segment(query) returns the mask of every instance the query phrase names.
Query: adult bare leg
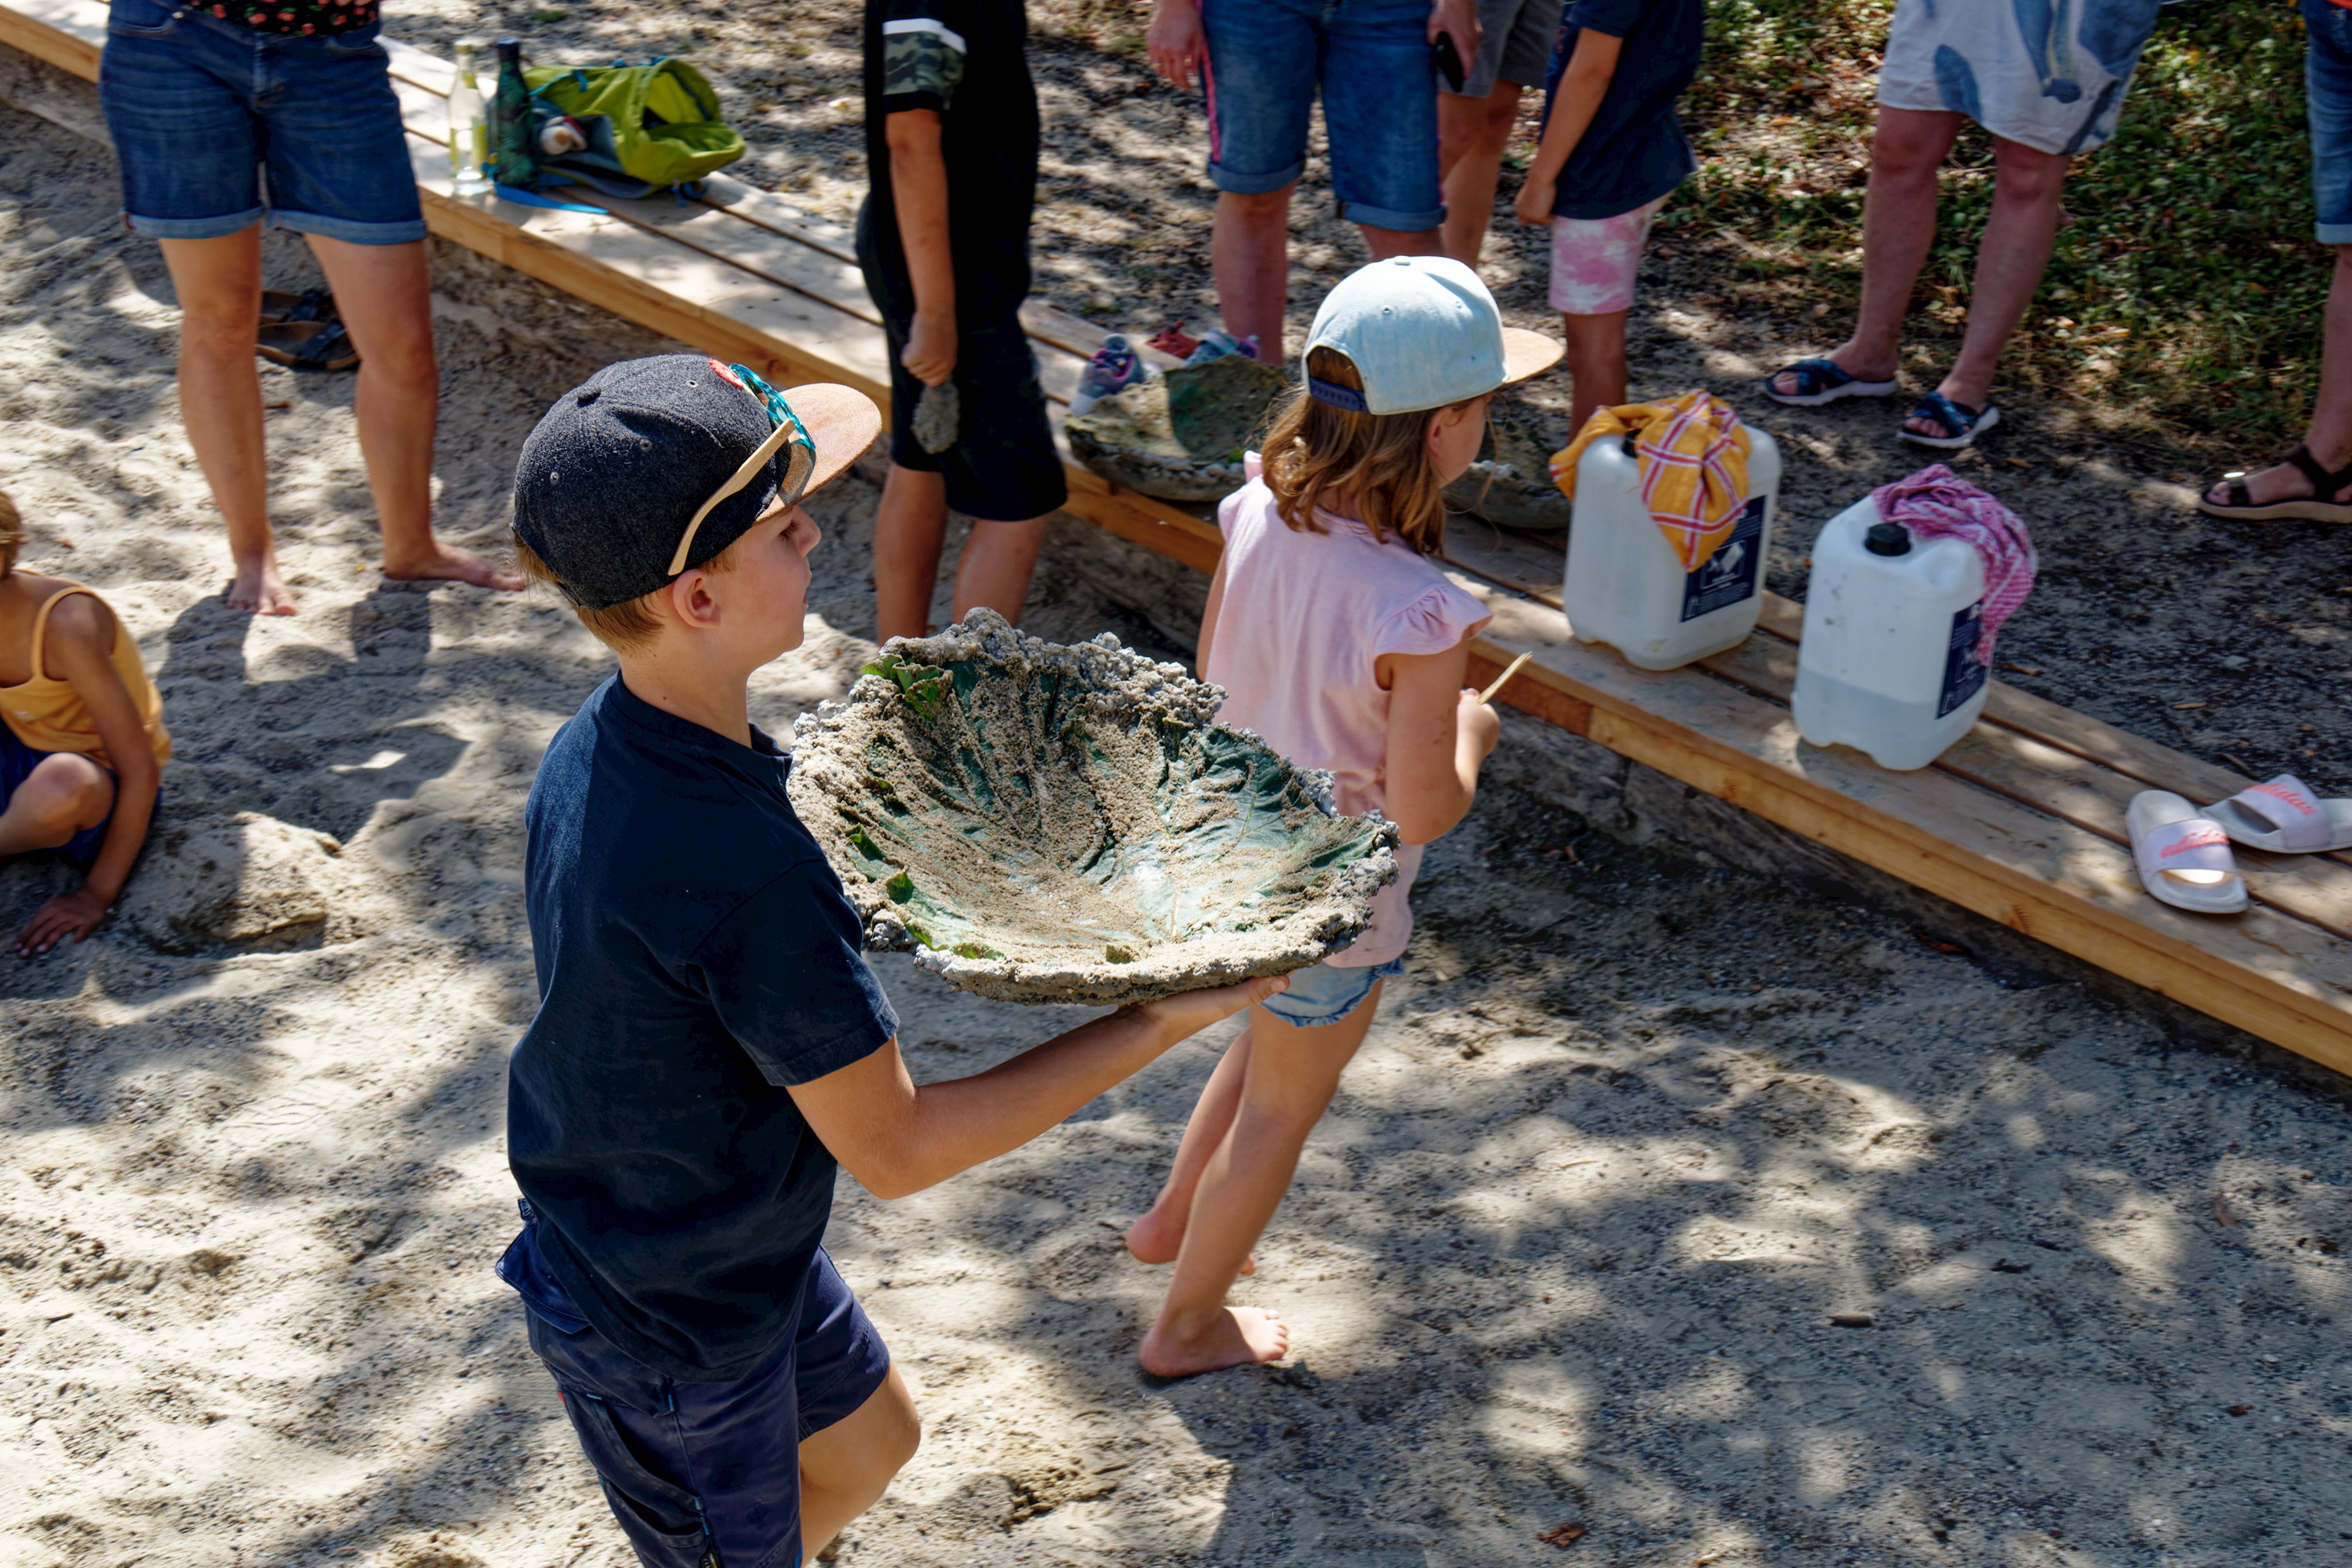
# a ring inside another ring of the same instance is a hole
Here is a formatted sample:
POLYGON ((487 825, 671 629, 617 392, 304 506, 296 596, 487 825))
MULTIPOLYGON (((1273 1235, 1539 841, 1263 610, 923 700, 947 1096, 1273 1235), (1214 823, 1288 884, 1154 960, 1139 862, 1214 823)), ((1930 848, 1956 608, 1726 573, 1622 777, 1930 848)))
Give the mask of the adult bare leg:
MULTIPOLYGON (((2322 363, 2318 396, 2304 443, 2314 461, 2332 474, 2352 463, 2352 246, 2337 246, 2324 319, 2322 363)), ((2282 463, 2251 474, 2243 481, 2255 506, 2263 506, 2311 497, 2314 489, 2308 478, 2294 466, 2282 463)), ((2216 484, 2207 497, 2216 505, 2227 505, 2229 483, 2216 484)), ((2350 486, 2322 500, 2341 501, 2352 493, 2350 486)))
POLYGON ((971 608, 983 605, 995 610, 1015 624, 1020 621, 1043 541, 1048 517, 1042 517, 1021 522, 973 520, 960 562, 952 603, 954 618, 960 622, 971 608))
POLYGON ((1220 193, 1213 222, 1212 252, 1213 270, 1226 330, 1237 339, 1256 335, 1262 361, 1277 365, 1285 362, 1283 337, 1286 306, 1288 215, 1295 183, 1276 192, 1250 194, 1220 193))
MULTIPOLYGON (((1937 390, 1957 403, 1980 409, 1988 399, 1999 357, 2029 307, 2051 256, 2062 215, 2063 187, 2072 160, 1995 136, 1996 183, 1994 198, 1979 249, 1962 350, 1937 390)), ((1942 434, 1936 422, 1914 420, 1907 427, 1930 434, 1942 434)))
POLYGON ((811 1563, 842 1529, 880 1498, 889 1482, 917 1451, 921 1435, 919 1416, 907 1386, 894 1364, 882 1385, 856 1411, 799 1444, 803 1561, 811 1563))
POLYGON ((1440 254, 1443 232, 1438 229, 1412 232, 1395 231, 1367 225, 1358 225, 1374 262, 1402 256, 1429 256, 1440 254))
MULTIPOLYGON (((1251 1036, 1246 1028, 1235 1038, 1219 1061, 1192 1112, 1168 1176, 1151 1207, 1130 1227, 1124 1240, 1130 1254, 1147 1264, 1173 1262, 1180 1254, 1200 1179, 1218 1148, 1223 1145, 1239 1107, 1251 1047, 1251 1036)), ((1255 1272, 1254 1260, 1245 1259, 1239 1271, 1244 1275, 1255 1272)))
MULTIPOLYGON (((1864 276, 1860 308, 1853 335, 1824 356, 1861 380, 1886 381, 1896 375, 1901 335, 1914 287, 1935 239, 1939 170, 1965 121, 1959 113, 1882 108, 1878 111, 1864 217, 1864 276)), ((1798 391, 1793 372, 1782 371, 1773 379, 1774 390, 1789 393, 1798 391)))
POLYGON ((1276 1360, 1288 1350, 1289 1334, 1277 1314, 1265 1309, 1227 1306, 1225 1293, 1288 1189, 1305 1141, 1334 1095, 1342 1071, 1360 1046, 1375 1017, 1383 982, 1378 982, 1360 1007, 1336 1024, 1300 1029, 1259 1008, 1251 1012, 1251 1037, 1263 1044, 1250 1052, 1234 1122, 1200 1178, 1168 1296, 1138 1352, 1144 1370, 1160 1376, 1184 1376, 1233 1365, 1276 1360))
POLYGON ((453 580, 508 591, 520 591, 524 577, 475 553, 442 545, 433 535, 431 484, 439 390, 425 244, 363 245, 312 235, 306 236, 334 292, 338 311, 362 357, 355 403, 357 433, 377 511, 385 577, 396 580, 453 580))
POLYGON ((874 577, 877 608, 877 643, 897 636, 918 637, 929 634, 931 602, 935 595, 947 518, 943 476, 940 472, 908 469, 894 464, 890 466, 877 512, 874 544, 874 577))
POLYGON ((275 616, 294 613, 295 602, 280 574, 267 511, 268 480, 259 379, 255 352, 261 288, 260 229, 257 224, 239 233, 214 238, 162 240, 161 245, 182 309, 178 381, 184 425, 215 501, 226 524, 235 573, 225 601, 230 609, 275 616))
POLYGON ((1627 354, 1624 325, 1628 311, 1594 315, 1562 314, 1567 365, 1572 382, 1572 416, 1568 429, 1572 433, 1580 431, 1596 408, 1622 404, 1627 400, 1627 354))
POLYGON ((1479 263, 1495 206, 1500 168, 1514 130, 1523 89, 1516 82, 1497 81, 1486 98, 1474 99, 1441 91, 1437 99, 1441 176, 1447 215, 1441 228, 1444 253, 1475 268, 1479 263))

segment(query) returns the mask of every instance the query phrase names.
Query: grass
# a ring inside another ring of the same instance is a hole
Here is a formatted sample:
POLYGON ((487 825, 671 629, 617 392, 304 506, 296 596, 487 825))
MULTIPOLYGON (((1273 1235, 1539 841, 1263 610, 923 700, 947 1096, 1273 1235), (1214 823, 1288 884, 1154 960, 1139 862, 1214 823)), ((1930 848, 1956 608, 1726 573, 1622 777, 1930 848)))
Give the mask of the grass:
MULTIPOLYGON (((2003 394, 2039 403, 2065 423, 2199 456, 2264 457, 2297 440, 2315 388, 2329 255, 2313 241, 2300 17, 2275 0, 2208 0, 2161 16, 2113 141, 2079 162, 2066 190, 2069 215, 2042 292, 2003 364, 2003 394)), ((1725 258, 1723 291, 1733 310, 1802 314, 1825 302, 1824 335, 1842 330, 1858 292, 1860 218, 1878 56, 1892 7, 1883 0, 1718 0, 1710 7, 1708 59, 1684 109, 1703 165, 1669 208, 1675 228, 1725 258)), ((1908 349, 1925 368, 1948 361, 1960 337, 1975 248, 1992 195, 1990 139, 1971 126, 1947 172, 1940 236, 1921 280, 1908 349)))

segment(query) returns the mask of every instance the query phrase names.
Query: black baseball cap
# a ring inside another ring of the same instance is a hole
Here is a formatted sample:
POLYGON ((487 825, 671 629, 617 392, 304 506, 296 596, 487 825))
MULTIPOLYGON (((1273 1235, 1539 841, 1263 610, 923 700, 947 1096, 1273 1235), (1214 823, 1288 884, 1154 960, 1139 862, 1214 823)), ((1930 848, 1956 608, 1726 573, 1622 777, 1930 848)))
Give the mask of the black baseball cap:
POLYGON ((794 504, 833 479, 869 445, 880 428, 880 414, 869 396, 845 386, 814 382, 781 393, 748 368, 699 355, 679 354, 625 361, 605 367, 553 402, 526 441, 514 481, 514 529, 517 536, 556 575, 570 601, 582 609, 604 609, 644 596, 726 549, 775 504, 794 504))

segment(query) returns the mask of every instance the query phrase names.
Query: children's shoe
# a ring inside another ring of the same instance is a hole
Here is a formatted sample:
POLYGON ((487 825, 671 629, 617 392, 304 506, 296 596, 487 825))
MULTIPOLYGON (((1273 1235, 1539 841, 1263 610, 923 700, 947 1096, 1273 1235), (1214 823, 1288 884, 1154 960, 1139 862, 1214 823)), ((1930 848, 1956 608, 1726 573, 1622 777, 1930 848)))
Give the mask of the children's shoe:
POLYGON ((1256 361, 1259 357, 1259 341, 1255 334, 1238 340, 1222 330, 1213 330, 1200 340, 1198 348, 1186 360, 1187 367, 1202 365, 1222 358, 1236 356, 1256 361))
POLYGON ((1087 413, 1098 401, 1147 380, 1150 372, 1124 335, 1110 335, 1083 370, 1068 410, 1073 416, 1087 413))

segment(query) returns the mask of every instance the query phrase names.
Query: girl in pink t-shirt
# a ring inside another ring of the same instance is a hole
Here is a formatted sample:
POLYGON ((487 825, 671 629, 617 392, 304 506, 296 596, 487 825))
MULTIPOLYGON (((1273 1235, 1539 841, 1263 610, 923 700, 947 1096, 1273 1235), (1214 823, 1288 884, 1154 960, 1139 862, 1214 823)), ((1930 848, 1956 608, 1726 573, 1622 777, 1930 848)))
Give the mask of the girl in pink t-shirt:
POLYGON ((1505 332, 1489 295, 1466 267, 1442 258, 1405 258, 1366 267, 1339 286, 1318 314, 1306 359, 1308 385, 1277 418, 1248 484, 1220 507, 1225 548, 1208 597, 1200 642, 1200 670, 1227 691, 1219 722, 1254 731, 1296 764, 1331 771, 1342 811, 1383 813, 1401 829, 1400 876, 1376 901, 1374 924, 1343 952, 1291 977, 1289 988, 1255 1009, 1202 1092, 1163 1190, 1126 1238, 1138 1260, 1177 1263, 1168 1297, 1139 1354, 1148 1372, 1174 1377, 1286 1354, 1289 1332, 1272 1311, 1226 1305, 1225 1293, 1287 1189, 1305 1142, 1372 1022, 1385 977, 1399 973, 1412 922, 1407 894, 1425 845, 1453 829, 1472 805, 1479 768, 1499 736, 1498 718, 1465 686, 1470 641, 1489 619, 1479 601, 1447 580, 1432 559, 1443 538, 1443 487, 1465 472, 1479 449, 1493 390, 1555 361, 1559 349, 1532 333, 1505 332))

